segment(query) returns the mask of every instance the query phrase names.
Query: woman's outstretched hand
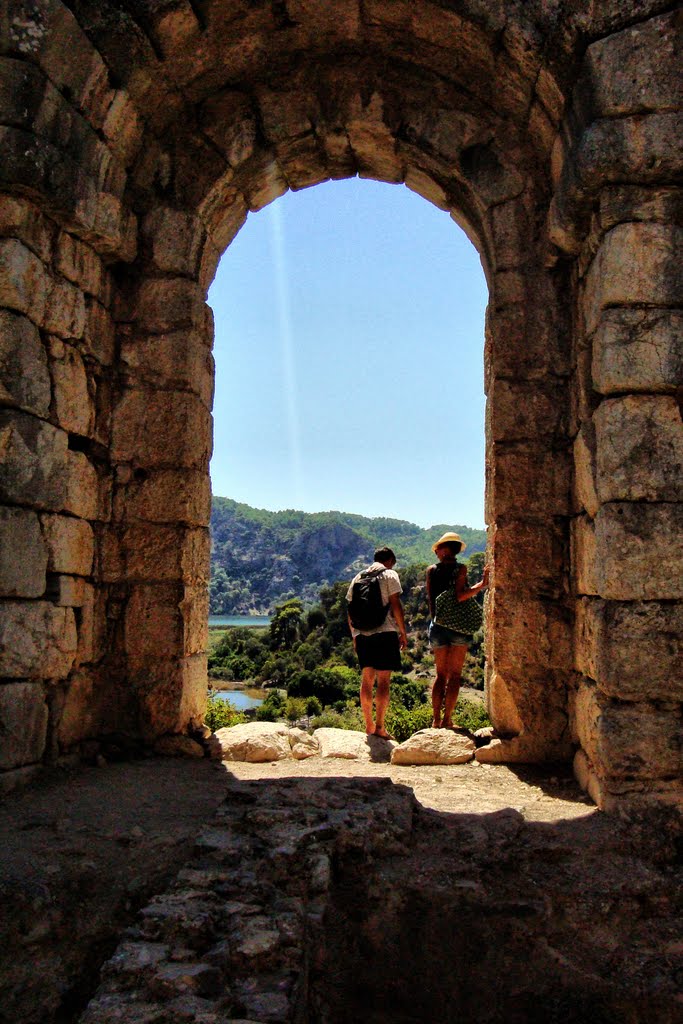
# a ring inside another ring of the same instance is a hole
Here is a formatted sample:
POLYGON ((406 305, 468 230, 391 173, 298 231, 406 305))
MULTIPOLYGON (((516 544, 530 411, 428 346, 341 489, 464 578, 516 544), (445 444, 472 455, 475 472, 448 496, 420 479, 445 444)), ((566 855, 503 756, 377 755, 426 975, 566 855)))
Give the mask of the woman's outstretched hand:
POLYGON ((481 583, 481 588, 483 589, 487 588, 489 584, 489 579, 490 571, 488 565, 486 565, 483 570, 482 578, 481 583))

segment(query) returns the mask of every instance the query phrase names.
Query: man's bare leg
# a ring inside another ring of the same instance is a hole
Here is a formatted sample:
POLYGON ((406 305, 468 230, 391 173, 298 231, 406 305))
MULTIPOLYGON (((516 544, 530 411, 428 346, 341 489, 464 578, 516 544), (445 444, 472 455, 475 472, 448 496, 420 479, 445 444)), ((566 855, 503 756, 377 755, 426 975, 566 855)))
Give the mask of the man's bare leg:
POLYGON ((373 690, 376 674, 376 670, 370 667, 366 667, 362 669, 361 681, 360 698, 361 706, 366 728, 366 733, 370 735, 375 733, 375 724, 373 720, 373 690))
POLYGON ((464 645, 447 647, 448 654, 447 667, 446 665, 447 679, 443 719, 441 724, 443 728, 452 728, 452 717, 458 698, 461 681, 461 674, 468 648, 464 645))
POLYGON ((385 728, 385 718, 389 702, 389 695, 391 671, 382 670, 376 672, 377 678, 377 688, 375 701, 376 707, 376 720, 375 735, 388 739, 388 734, 385 728))

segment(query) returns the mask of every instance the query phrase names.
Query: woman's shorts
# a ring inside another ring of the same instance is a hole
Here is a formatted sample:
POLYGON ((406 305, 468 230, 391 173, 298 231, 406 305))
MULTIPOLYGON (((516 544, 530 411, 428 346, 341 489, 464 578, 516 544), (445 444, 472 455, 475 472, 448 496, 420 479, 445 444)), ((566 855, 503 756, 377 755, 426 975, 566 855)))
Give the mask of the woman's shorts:
POLYGON ((469 648, 472 641, 471 635, 455 631, 443 626, 439 625, 432 621, 429 626, 428 635, 430 645, 433 650, 440 648, 451 646, 465 646, 469 648))
POLYGON ((391 630, 368 635, 358 634, 356 638, 356 651, 361 669, 368 667, 381 671, 401 671, 401 662, 399 638, 397 631, 391 630))

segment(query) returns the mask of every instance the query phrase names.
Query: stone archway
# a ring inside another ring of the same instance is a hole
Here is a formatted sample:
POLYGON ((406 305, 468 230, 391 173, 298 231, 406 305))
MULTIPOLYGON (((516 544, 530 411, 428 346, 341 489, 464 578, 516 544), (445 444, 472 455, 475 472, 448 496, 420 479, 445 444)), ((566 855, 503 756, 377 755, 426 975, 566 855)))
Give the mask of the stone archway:
POLYGON ((4 528, 13 545, 3 572, 2 720, 11 739, 0 768, 18 771, 110 732, 149 737, 186 729, 201 720, 205 690, 212 323, 204 298, 219 257, 248 216, 289 189, 356 174, 405 184, 455 217, 480 251, 491 289, 486 342, 487 430, 487 510, 496 578, 490 601, 488 696, 492 718, 505 738, 481 754, 491 760, 532 761, 572 755, 582 782, 602 805, 650 791, 667 796, 679 767, 677 727, 681 693, 670 685, 682 596, 669 571, 680 513, 681 424, 676 402, 674 242, 676 235, 675 14, 656 14, 666 4, 603 4, 597 14, 550 12, 545 5, 403 3, 331 1, 106 3, 16 0, 3 33, 3 149, 0 268, 4 362, 12 372, 2 411, 4 528), (654 631, 666 638, 668 658, 649 639, 654 631))

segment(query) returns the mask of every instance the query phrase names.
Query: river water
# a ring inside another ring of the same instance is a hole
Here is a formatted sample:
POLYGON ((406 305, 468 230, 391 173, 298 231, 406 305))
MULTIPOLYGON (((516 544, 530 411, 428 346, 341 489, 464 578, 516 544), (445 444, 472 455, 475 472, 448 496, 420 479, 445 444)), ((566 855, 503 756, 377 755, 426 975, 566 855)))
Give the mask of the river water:
POLYGON ((270 625, 271 617, 266 615, 209 615, 209 627, 264 627, 270 625))

